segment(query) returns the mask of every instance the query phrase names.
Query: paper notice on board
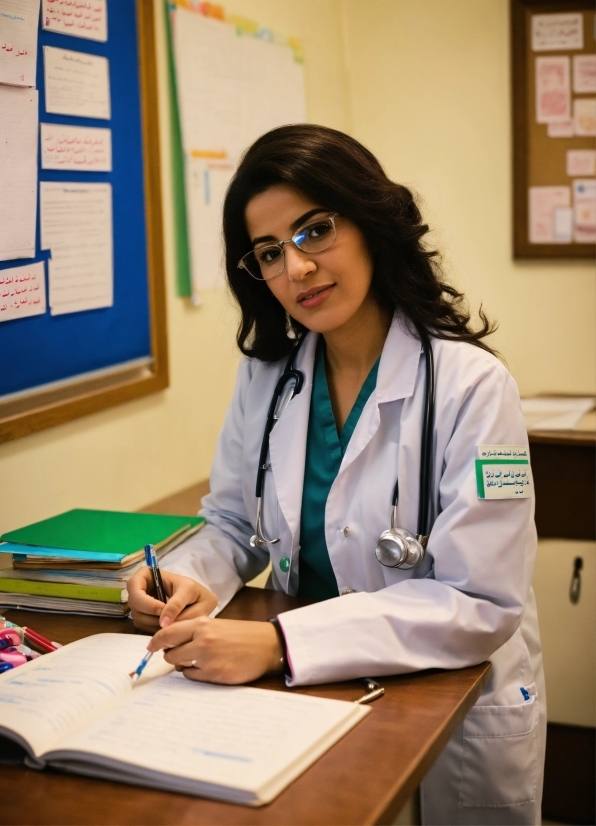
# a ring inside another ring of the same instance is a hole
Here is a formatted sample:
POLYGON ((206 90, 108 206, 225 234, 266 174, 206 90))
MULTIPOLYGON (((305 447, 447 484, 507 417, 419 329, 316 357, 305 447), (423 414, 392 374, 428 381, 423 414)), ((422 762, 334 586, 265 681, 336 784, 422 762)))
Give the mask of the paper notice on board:
POLYGON ((570 71, 570 60, 568 56, 540 57, 535 59, 536 114, 537 123, 554 123, 568 121, 571 116, 570 71))
POLYGON ((553 138, 562 138, 573 137, 575 133, 574 122, 571 117, 569 120, 558 123, 549 123, 547 126, 547 136, 553 138))
POLYGON ((573 181, 573 198, 575 227, 574 236, 574 240, 579 243, 592 243, 596 242, 596 178, 589 179, 580 179, 573 181))
POLYGON ((112 193, 110 184, 96 183, 89 184, 40 182, 40 213, 41 247, 52 251, 49 263, 49 300, 52 316, 113 305, 113 249, 112 226, 112 193))
POLYGON ((549 51, 583 49, 583 15, 579 13, 556 13, 549 14, 532 15, 532 51, 549 51))
POLYGON ((569 217, 569 212, 563 213, 559 210, 569 210, 571 205, 571 188, 566 186, 529 187, 529 237, 531 243, 570 243, 572 234, 566 229, 570 226, 569 217))
POLYGON ((43 261, 31 264, 0 270, 0 322, 13 320, 43 314, 47 310, 44 265, 43 261))
POLYGON ((35 89, 0 86, 0 260, 34 257, 37 201, 37 147, 38 125, 38 93, 35 89))
POLYGON ((34 87, 36 79, 38 24, 40 4, 39 0, 0 0, 0 83, 21 86, 34 87))
POLYGON ((111 171, 112 167, 111 154, 111 130, 104 128, 95 128, 42 123, 40 136, 41 164, 42 169, 55 169, 85 171, 111 171))
POLYGON ((583 54, 573 56, 573 92, 581 94, 584 93, 596 93, 596 55, 592 54, 583 54))
POLYGON ((596 175, 596 150, 568 150, 566 153, 566 171, 568 176, 573 177, 591 176, 596 175))
POLYGON ((47 30, 74 36, 103 42, 107 41, 107 13, 106 0, 80 0, 76 2, 72 0, 43 0, 42 11, 42 27, 47 30))
POLYGON ((105 58, 82 52, 44 46, 45 103, 47 112, 51 113, 93 118, 110 119, 109 61, 105 58))
POLYGON ((580 98, 574 100, 573 108, 574 120, 574 130, 576 135, 581 136, 596 136, 596 98, 580 98))
POLYGON ((234 171, 234 166, 229 163, 191 157, 186 162, 186 190, 188 194, 188 209, 189 231, 193 239, 191 254, 191 262, 195 275, 200 271, 201 289, 223 288, 225 284, 223 272, 222 215, 223 203, 227 188, 234 171))

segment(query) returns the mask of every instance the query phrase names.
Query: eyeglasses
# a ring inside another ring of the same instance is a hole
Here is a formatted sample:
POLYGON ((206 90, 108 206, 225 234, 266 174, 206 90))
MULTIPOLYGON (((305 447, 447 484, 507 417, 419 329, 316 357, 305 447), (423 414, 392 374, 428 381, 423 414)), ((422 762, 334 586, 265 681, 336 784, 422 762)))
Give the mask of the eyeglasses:
POLYGON ((297 231, 290 239, 276 243, 259 247, 243 256, 237 263, 237 267, 245 269, 252 277, 258 280, 269 280, 279 276, 285 269, 285 255, 284 246, 291 243, 300 251, 308 253, 319 253, 331 247, 336 242, 336 234, 335 219, 339 213, 333 211, 326 218, 316 220, 297 231))

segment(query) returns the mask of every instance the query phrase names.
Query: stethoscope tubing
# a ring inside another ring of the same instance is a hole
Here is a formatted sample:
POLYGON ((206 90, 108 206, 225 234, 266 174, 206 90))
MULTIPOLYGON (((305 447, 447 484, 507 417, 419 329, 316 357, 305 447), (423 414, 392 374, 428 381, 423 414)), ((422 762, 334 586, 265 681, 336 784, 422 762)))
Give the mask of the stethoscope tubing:
MULTIPOLYGON (((426 331, 418 330, 425 357, 425 394, 421 440, 421 451, 419 493, 419 504, 417 528, 418 537, 425 547, 431 527, 432 509, 433 433, 434 427, 435 381, 434 358, 430 339, 426 331)), ((265 474, 269 468, 268 459, 270 434, 278 418, 275 414, 277 406, 287 384, 292 379, 295 383, 291 399, 300 393, 304 382, 304 376, 302 372, 294 368, 294 362, 307 333, 305 332, 293 347, 282 374, 276 384, 269 408, 260 451, 256 482, 257 513, 255 529, 255 534, 251 540, 251 545, 257 547, 264 544, 276 544, 280 538, 268 539, 263 535, 262 520, 262 502, 265 474)), ((391 525, 393 530, 399 494, 399 483, 396 478, 392 499, 392 518, 391 525)))

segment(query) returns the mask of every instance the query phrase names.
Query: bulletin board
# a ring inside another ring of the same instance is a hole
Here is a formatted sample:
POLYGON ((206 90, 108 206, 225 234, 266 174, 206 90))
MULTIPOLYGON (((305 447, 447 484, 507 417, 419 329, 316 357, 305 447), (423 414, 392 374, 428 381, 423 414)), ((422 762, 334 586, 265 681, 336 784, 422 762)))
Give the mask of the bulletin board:
POLYGON ((111 129, 111 171, 83 171, 42 168, 38 145, 38 185, 37 228, 34 258, 0 261, 0 274, 17 265, 43 262, 46 280, 51 252, 40 248, 40 189, 46 181, 66 184, 106 183, 111 185, 113 252, 113 300, 111 306, 59 314, 50 312, 0 323, 0 350, 4 362, 0 375, 0 441, 7 441, 162 389, 168 386, 167 344, 159 155, 154 17, 154 0, 107 0, 107 40, 103 42, 39 28, 36 85, 39 95, 39 124, 98 127, 111 129), (48 113, 44 81, 44 45, 108 58, 111 115, 108 120, 48 113))
POLYGON ((511 20, 513 145, 513 244, 515 258, 593 258, 596 252, 596 81, 595 14, 593 0, 510 0, 511 20))

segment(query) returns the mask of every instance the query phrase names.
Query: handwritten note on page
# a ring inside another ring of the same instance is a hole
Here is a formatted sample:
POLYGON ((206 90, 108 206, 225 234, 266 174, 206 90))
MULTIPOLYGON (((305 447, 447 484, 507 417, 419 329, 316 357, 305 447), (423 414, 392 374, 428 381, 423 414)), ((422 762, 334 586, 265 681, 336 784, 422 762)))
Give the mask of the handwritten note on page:
POLYGON ((107 13, 106 0, 43 0, 42 13, 42 27, 47 30, 103 42, 107 41, 107 13))
POLYGON ((0 83, 12 85, 34 87, 36 71, 38 24, 40 0, 0 0, 0 83))
POLYGON ((46 301, 45 278, 43 261, 37 263, 0 270, 0 322, 33 316, 45 313, 47 308, 46 301))
POLYGON ((38 92, 33 89, 24 89, 0 85, 0 260, 34 257, 37 198, 37 145, 38 123, 38 92))
POLYGON ((44 67, 46 102, 46 111, 51 113, 93 118, 110 119, 109 61, 105 58, 81 52, 44 46, 44 67))
POLYGON ((583 49, 583 14, 579 13, 556 13, 532 15, 532 51, 545 51, 583 49))
POLYGON ((40 140, 41 150, 41 165, 43 169, 111 171, 112 167, 111 138, 111 130, 103 128, 93 128, 42 123, 40 140))
POLYGON ((112 193, 110 184, 93 183, 89 184, 40 182, 41 248, 51 250, 52 257, 49 263, 49 303, 53 315, 113 306, 113 249, 112 226, 112 193))

